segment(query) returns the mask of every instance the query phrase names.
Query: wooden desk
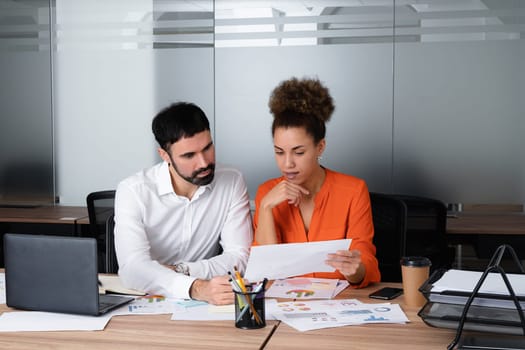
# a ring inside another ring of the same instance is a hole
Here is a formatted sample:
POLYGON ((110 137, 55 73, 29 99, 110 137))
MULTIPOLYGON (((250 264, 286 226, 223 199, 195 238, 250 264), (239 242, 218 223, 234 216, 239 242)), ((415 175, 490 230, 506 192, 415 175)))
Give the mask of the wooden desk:
MULTIPOLYGON (((103 331, 31 332, 6 332, 0 333, 0 349, 29 350, 43 348, 61 350, 88 349, 92 350, 105 349, 145 350, 166 349, 259 349, 271 335, 274 328, 278 326, 278 321, 268 321, 266 328, 255 330, 242 330, 234 327, 234 321, 171 321, 171 315, 140 315, 118 316, 113 317, 103 331)), ((7 310, 6 305, 0 305, 0 312, 7 310)))
MULTIPOLYGON (((235 328, 233 321, 172 321, 169 315, 135 315, 113 317, 103 331, 32 332, 0 333, 0 348, 22 350, 39 348, 45 343, 47 348, 58 349, 173 349, 303 349, 381 349, 403 347, 403 349, 444 349, 454 338, 456 330, 436 328, 428 326, 417 316, 418 308, 405 307, 403 295, 392 301, 401 305, 411 322, 407 324, 373 324, 358 326, 349 326, 304 332, 300 332, 279 321, 267 321, 267 327, 256 330, 243 330, 235 328)), ((358 290, 346 289, 337 298, 357 298, 365 303, 380 302, 367 297, 370 292, 382 286, 401 286, 394 283, 385 283, 358 290)), ((9 310, 5 305, 0 305, 0 313, 9 310)))
MULTIPOLYGON (((400 296, 390 302, 399 303, 411 322, 406 324, 372 324, 356 326, 349 326, 300 332, 282 322, 278 326, 265 348, 270 350, 275 349, 283 350, 290 349, 376 349, 381 350, 395 348, 413 350, 430 349, 445 349, 454 338, 456 330, 431 327, 425 324, 417 314, 420 308, 408 307, 404 305, 404 297, 400 296)), ((382 286, 400 286, 400 284, 392 283, 384 283, 357 290, 347 288, 337 298, 356 298, 365 303, 379 303, 380 301, 368 298, 368 294, 382 286)))

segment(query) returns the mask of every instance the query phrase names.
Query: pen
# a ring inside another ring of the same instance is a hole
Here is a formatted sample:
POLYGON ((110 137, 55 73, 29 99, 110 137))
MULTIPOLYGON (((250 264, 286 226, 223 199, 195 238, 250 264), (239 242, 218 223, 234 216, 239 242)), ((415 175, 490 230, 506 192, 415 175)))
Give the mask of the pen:
POLYGON ((241 286, 239 284, 237 280, 238 279, 232 278, 234 277, 230 275, 232 275, 231 272, 228 272, 228 274, 232 277, 229 280, 230 284, 231 284, 233 289, 238 292, 241 293, 243 292, 243 290, 241 286))
POLYGON ((257 294, 263 290, 265 290, 265 286, 268 280, 266 279, 268 278, 264 278, 264 280, 259 284, 256 287, 253 291, 256 295, 257 294))

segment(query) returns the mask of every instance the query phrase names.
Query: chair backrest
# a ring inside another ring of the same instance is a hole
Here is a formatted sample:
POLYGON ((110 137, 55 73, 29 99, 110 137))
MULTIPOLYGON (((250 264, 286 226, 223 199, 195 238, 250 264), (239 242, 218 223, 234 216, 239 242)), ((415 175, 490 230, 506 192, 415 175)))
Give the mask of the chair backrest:
POLYGON ((444 203, 436 199, 407 195, 396 195, 396 197, 404 201, 407 207, 407 222, 406 249, 405 253, 407 256, 414 255, 424 256, 430 259, 432 263, 431 272, 440 268, 451 268, 451 252, 448 246, 446 235, 447 208, 444 203))
POLYGON ((107 273, 118 273, 118 264, 115 251, 114 238, 114 225, 115 227, 114 214, 108 217, 106 224, 105 252, 105 264, 107 273))
POLYGON ((401 257, 405 255, 405 241, 407 217, 407 209, 405 203, 401 200, 391 195, 371 192, 370 195, 374 229, 374 243, 376 247, 376 257, 377 257, 381 274, 381 280, 385 282, 401 282, 401 272, 400 261, 401 257))
POLYGON ((107 272, 108 268, 106 264, 106 245, 107 223, 109 217, 113 216, 114 212, 114 206, 115 190, 106 190, 102 191, 98 191, 89 193, 86 198, 89 220, 89 230, 91 236, 97 239, 99 250, 98 248, 99 258, 99 272, 107 272))

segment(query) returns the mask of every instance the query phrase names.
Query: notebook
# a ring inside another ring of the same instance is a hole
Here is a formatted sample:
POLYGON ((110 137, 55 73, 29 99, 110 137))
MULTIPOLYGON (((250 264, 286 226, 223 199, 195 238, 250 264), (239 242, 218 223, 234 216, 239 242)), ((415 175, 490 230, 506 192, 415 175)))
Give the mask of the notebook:
POLYGON ((93 238, 5 233, 4 238, 4 255, 6 302, 7 306, 19 309, 89 315, 101 315, 134 299, 133 297, 117 295, 99 295, 97 257, 97 241, 93 238))

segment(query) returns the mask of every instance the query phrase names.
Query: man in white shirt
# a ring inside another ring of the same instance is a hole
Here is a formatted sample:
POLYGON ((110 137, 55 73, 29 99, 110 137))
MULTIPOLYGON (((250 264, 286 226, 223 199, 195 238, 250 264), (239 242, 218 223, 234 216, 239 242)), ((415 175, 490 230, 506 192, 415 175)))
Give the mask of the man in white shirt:
POLYGON ((159 146, 158 151, 163 162, 124 179, 117 187, 115 202, 115 246, 119 267, 119 274, 124 285, 144 292, 178 298, 190 298, 218 305, 233 303, 234 297, 227 273, 237 267, 241 272, 245 268, 253 235, 247 188, 242 174, 237 169, 215 166, 215 151, 210 131, 209 122, 204 112, 194 104, 182 102, 172 105, 161 111, 153 120, 152 129, 159 146))

